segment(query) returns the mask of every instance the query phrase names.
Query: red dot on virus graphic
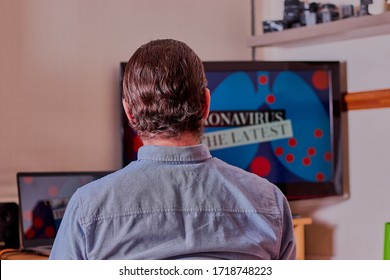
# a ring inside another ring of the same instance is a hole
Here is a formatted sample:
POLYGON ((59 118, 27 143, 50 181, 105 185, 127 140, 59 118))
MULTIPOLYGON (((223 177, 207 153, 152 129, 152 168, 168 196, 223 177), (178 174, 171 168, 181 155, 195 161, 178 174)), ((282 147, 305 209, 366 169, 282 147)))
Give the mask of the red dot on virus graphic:
POLYGON ((325 152, 324 155, 324 160, 329 161, 332 159, 332 155, 331 152, 325 152))
POLYGON ((24 211, 23 215, 26 220, 31 221, 33 216, 33 215, 31 210, 28 210, 24 211))
POLYGON ((49 226, 45 228, 45 232, 44 230, 46 236, 50 238, 56 237, 55 236, 55 229, 51 226, 49 226))
POLYGON ((24 184, 31 184, 33 182, 33 178, 31 177, 24 177, 23 180, 24 184))
POLYGON ((268 84, 268 77, 266 75, 263 75, 259 76, 258 80, 259 84, 264 85, 268 84))
POLYGON ((30 228, 25 234, 27 239, 31 239, 35 237, 36 233, 35 233, 34 229, 30 228))
POLYGON ((296 147, 298 142, 297 142, 296 138, 290 138, 288 141, 288 145, 291 147, 296 147))
POLYGON ((321 138, 323 135, 323 131, 320 129, 316 129, 314 132, 314 136, 317 138, 321 138))
POLYGON ((35 228, 39 229, 43 227, 43 220, 41 218, 37 217, 38 218, 34 218, 33 223, 34 228, 35 228))
POLYGON ((305 166, 307 166, 311 165, 311 158, 308 157, 304 157, 302 160, 302 164, 305 166))
POLYGON ((57 186, 53 185, 48 188, 48 192, 51 197, 55 197, 57 196, 59 191, 57 186))
POLYGON ((324 180, 325 178, 325 177, 324 173, 320 172, 319 171, 316 175, 316 180, 319 181, 319 182, 324 180))
POLYGON ((317 152, 315 148, 313 147, 309 147, 307 150, 307 154, 310 156, 315 156, 317 152))
POLYGON ((324 71, 317 71, 313 74, 312 78, 312 82, 315 88, 319 89, 320 90, 324 90, 328 88, 329 86, 329 76, 328 72, 324 71))
POLYGON ((290 154, 286 154, 285 159, 288 163, 292 163, 294 160, 295 159, 293 154, 289 153, 290 154))
POLYGON ((252 162, 250 166, 251 172, 263 177, 268 175, 270 173, 271 169, 271 164, 269 160, 267 158, 263 157, 256 157, 252 162))
POLYGON ((274 151, 276 156, 282 156, 284 153, 284 149, 281 147, 276 147, 274 151))
POLYGON ((267 94, 266 101, 268 104, 272 104, 275 103, 276 99, 274 95, 273 94, 269 94, 268 96, 267 94))

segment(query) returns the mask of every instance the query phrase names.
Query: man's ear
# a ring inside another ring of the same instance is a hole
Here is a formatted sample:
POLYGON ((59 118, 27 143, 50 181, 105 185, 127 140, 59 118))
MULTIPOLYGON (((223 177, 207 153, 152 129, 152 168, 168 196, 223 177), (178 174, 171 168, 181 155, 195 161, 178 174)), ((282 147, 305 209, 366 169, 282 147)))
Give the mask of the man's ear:
POLYGON ((130 106, 125 99, 126 98, 122 98, 122 104, 127 117, 130 123, 134 123, 136 122, 134 117, 131 113, 131 109, 130 106))
POLYGON ((203 99, 205 100, 203 110, 203 118, 206 120, 208 117, 210 110, 210 103, 211 97, 210 90, 207 88, 205 88, 204 93, 205 98, 203 99))

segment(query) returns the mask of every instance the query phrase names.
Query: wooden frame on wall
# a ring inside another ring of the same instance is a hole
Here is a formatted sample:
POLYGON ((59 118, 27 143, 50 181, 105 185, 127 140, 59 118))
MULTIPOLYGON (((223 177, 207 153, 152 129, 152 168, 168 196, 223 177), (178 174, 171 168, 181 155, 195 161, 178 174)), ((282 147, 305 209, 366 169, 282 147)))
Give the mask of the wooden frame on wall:
POLYGON ((383 108, 390 107, 390 89, 385 89, 383 90, 375 90, 371 91, 361 92, 350 93, 345 96, 346 109, 349 110, 372 109, 379 108, 383 108))

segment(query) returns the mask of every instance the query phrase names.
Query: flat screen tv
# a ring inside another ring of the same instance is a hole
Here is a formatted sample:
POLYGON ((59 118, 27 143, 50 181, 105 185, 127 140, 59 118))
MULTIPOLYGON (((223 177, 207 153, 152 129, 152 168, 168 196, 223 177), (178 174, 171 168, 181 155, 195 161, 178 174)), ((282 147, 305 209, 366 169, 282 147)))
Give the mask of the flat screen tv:
MULTIPOLYGON (((304 62, 300 61, 277 62, 255 61, 234 61, 230 62, 204 62, 208 87, 211 92, 210 114, 207 120, 203 138, 203 143, 209 146, 212 155, 238 167, 266 178, 279 187, 289 200, 294 200, 343 195, 343 172, 341 134, 342 130, 341 124, 342 96, 340 89, 340 63, 335 61, 304 62)), ((141 142, 127 124, 126 118, 123 113, 123 164, 125 165, 136 159, 136 154, 141 142)), ((126 64, 121 62, 122 76, 126 64)))

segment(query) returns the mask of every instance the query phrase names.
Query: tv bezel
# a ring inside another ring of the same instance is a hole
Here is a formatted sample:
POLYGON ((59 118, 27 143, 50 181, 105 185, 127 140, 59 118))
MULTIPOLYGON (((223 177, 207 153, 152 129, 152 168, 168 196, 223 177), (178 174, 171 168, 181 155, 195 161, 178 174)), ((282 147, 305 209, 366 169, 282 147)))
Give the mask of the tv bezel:
MULTIPOLYGON (((341 63, 338 61, 204 61, 204 66, 207 77, 207 72, 265 71, 307 71, 322 70, 331 72, 331 107, 329 112, 331 113, 330 123, 331 133, 331 143, 333 154, 332 158, 333 170, 333 175, 331 180, 327 182, 310 182, 304 181, 297 183, 271 182, 278 186, 289 201, 297 200, 318 198, 344 195, 343 176, 343 164, 342 125, 341 113, 345 111, 344 94, 341 89, 341 63)), ((124 166, 136 159, 136 154, 132 155, 132 161, 127 154, 131 153, 131 145, 135 144, 136 135, 128 125, 126 115, 122 111, 122 165, 124 166)), ((121 87, 121 98, 122 96, 122 85, 124 70, 127 62, 121 62, 121 87)))

